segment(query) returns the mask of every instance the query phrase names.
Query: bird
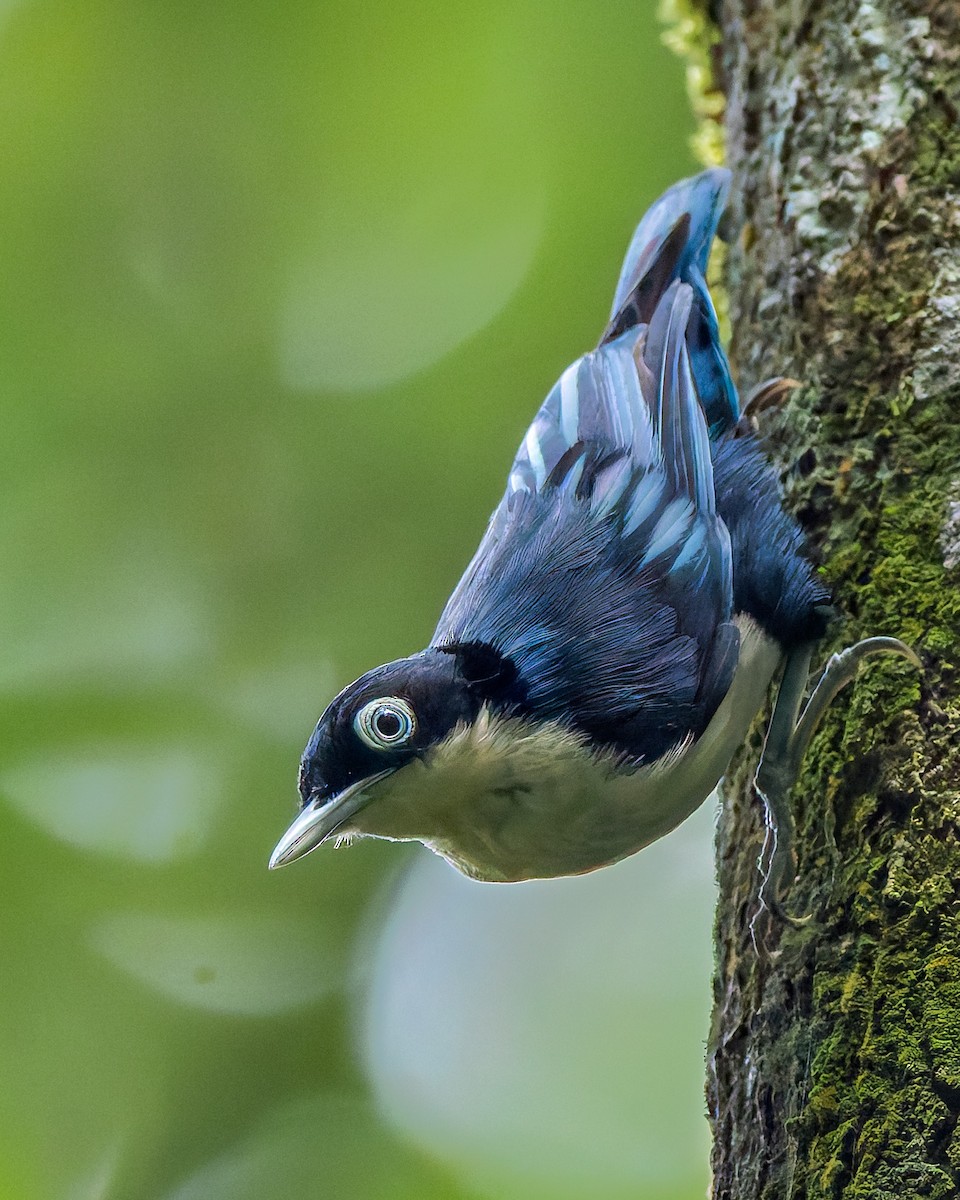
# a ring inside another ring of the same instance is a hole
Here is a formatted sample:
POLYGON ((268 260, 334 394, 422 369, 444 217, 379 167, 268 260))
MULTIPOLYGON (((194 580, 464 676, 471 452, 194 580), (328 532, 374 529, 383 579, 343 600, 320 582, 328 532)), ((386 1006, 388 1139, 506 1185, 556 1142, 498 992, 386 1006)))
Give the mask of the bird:
POLYGON ((916 661, 912 651, 894 637, 867 638, 832 659, 804 708, 811 658, 831 619, 830 600, 796 522, 784 509, 778 479, 741 409, 706 278, 709 255, 732 183, 729 170, 714 167, 672 186, 646 212, 630 241, 600 344, 568 367, 546 396, 515 457, 504 494, 469 565, 449 598, 427 649, 364 673, 329 702, 307 744, 299 771, 300 811, 272 853, 271 869, 295 861, 333 836, 338 842, 364 836, 421 842, 474 880, 505 882, 581 874, 618 862, 671 831, 711 795, 762 709, 775 676, 781 681, 756 778, 773 841, 763 887, 768 907, 777 907, 794 871, 789 794, 819 717, 869 654, 892 652, 916 661))

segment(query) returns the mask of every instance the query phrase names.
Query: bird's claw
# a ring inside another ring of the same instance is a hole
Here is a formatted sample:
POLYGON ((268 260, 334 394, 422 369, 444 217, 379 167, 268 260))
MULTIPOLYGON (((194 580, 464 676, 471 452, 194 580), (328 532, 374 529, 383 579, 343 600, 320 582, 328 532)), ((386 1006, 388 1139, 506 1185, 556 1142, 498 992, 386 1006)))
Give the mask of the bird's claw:
POLYGON ((803 386, 802 382, 788 377, 777 376, 765 380, 755 386, 746 397, 741 408, 741 415, 748 415, 754 417, 769 408, 779 406, 790 392, 803 386))
POLYGON ((873 655, 889 653, 903 657, 922 672, 921 661, 913 650, 897 638, 872 636, 832 655, 805 705, 803 701, 813 644, 798 649, 788 657, 755 778, 755 787, 766 808, 767 836, 761 856, 761 865, 768 860, 759 893, 760 905, 790 926, 801 927, 811 922, 812 914, 796 915, 785 910, 782 899, 795 877, 794 825, 790 796, 809 744, 828 707, 843 688, 855 678, 861 662, 873 655))

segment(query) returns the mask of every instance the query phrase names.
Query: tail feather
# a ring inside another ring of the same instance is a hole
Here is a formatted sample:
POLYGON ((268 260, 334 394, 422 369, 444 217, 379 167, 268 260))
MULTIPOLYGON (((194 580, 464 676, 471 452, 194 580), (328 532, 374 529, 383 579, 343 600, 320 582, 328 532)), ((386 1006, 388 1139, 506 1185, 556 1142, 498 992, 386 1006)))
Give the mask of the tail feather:
POLYGON ((611 319, 601 340, 601 346, 636 325, 648 324, 668 287, 679 278, 693 290, 693 308, 687 328, 686 345, 699 397, 712 437, 729 428, 739 419, 739 402, 720 340, 716 314, 705 279, 708 258, 729 189, 731 173, 718 167, 676 184, 657 200, 640 222, 626 254, 614 298, 611 319))
POLYGON ((679 182, 667 190, 643 216, 634 234, 625 256, 611 310, 611 320, 615 317, 643 276, 648 273, 679 221, 686 216, 690 223, 683 253, 680 257, 678 272, 684 278, 693 265, 704 276, 710 251, 726 201, 730 185, 730 172, 723 168, 714 168, 679 182))

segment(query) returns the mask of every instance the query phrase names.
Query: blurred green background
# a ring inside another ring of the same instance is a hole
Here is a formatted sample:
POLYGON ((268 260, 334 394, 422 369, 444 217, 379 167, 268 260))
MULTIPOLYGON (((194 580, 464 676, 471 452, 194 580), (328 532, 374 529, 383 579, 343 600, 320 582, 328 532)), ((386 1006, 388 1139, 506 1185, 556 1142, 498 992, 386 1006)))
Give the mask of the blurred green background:
POLYGON ((681 65, 662 47, 653 3, 231 3, 5 0, 0 1, 0 622, 0 831, 4 852, 0 936, 0 1196, 20 1200, 271 1200, 275 1197, 695 1200, 707 1185, 702 1079, 710 975, 711 804, 672 837, 617 868, 578 880, 497 888, 467 882, 421 848, 369 842, 268 874, 266 857, 294 811, 297 757, 325 701, 368 666, 421 648, 499 497, 514 450, 542 397, 566 364, 596 341, 633 225, 658 191, 693 168, 681 65))

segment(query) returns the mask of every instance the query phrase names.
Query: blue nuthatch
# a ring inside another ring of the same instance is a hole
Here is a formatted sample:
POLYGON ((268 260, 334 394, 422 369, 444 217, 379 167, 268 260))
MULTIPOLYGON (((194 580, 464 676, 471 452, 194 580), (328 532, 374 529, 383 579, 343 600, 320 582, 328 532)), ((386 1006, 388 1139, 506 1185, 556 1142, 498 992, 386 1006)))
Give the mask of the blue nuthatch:
POLYGON ((801 531, 783 509, 775 475, 743 421, 705 279, 707 260, 729 186, 729 173, 715 168, 674 186, 646 213, 630 243, 600 346, 570 365, 546 397, 515 458, 504 495, 472 561, 449 599, 428 649, 366 673, 329 703, 303 753, 299 783, 303 807, 273 853, 271 867, 293 862, 333 834, 420 840, 463 872, 484 881, 510 881, 581 873, 618 861, 667 833, 697 808, 716 786, 763 704, 775 672, 785 667, 757 781, 778 836, 767 881, 774 904, 791 866, 789 793, 804 750, 822 712, 865 655, 880 651, 913 654, 895 638, 869 638, 833 661, 800 717, 812 650, 826 629, 828 596, 804 552, 801 531))

